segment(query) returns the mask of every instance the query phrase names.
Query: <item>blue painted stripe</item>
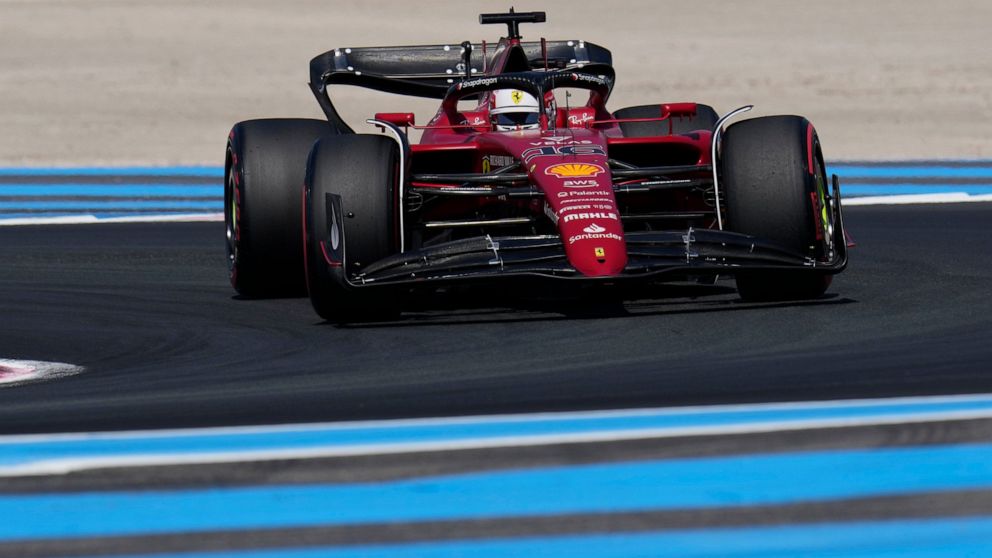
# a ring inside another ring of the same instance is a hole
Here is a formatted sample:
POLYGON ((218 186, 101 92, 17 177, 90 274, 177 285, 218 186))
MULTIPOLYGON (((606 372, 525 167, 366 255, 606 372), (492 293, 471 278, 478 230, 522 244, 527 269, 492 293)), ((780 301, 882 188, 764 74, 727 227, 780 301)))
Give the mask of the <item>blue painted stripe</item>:
POLYGON ((929 194, 958 193, 965 193, 969 195, 979 195, 992 194, 992 184, 894 184, 871 184, 841 183, 841 190, 843 197, 871 196, 884 195, 906 195, 929 194))
POLYGON ((131 197, 183 196, 192 197, 202 197, 206 196, 219 198, 223 197, 223 187, 218 184, 188 185, 170 184, 60 184, 0 184, 0 199, 7 196, 42 196, 46 197, 67 196, 131 197))
MULTIPOLYGON (((72 217, 80 217, 80 213, 70 213, 54 211, 55 212, 23 213, 14 212, 8 213, 0 213, 0 220, 7 219, 42 219, 47 218, 72 217)), ((127 215, 135 215, 133 212, 127 215)))
MULTIPOLYGON (((902 172, 911 173, 912 176, 950 176, 954 177, 971 176, 992 176, 992 160, 934 161, 906 161, 885 161, 876 163, 836 161, 828 162, 828 167, 849 175, 874 176, 894 176, 902 172)), ((69 176, 73 175, 94 176, 106 175, 111 176, 178 176, 223 177, 223 167, 219 165, 205 166, 174 166, 74 167, 0 167, 0 176, 69 176)))
POLYGON ((979 159, 973 158, 967 159, 945 158, 938 159, 880 159, 876 160, 854 159, 840 159, 827 162, 831 165, 860 166, 876 167, 874 166, 898 166, 902 167, 909 166, 923 167, 940 166, 992 166, 992 159, 979 159))
POLYGON ((465 558, 549 557, 588 558, 655 558, 663 556, 676 556, 682 558, 891 558, 977 558, 992 555, 992 519, 984 517, 837 523, 822 523, 809 525, 685 530, 649 533, 627 533, 418 543, 399 545, 380 545, 186 553, 182 554, 155 554, 154 558, 465 558))
MULTIPOLYGON (((954 165, 934 162, 921 166, 919 162, 909 161, 882 162, 878 164, 849 164, 841 161, 828 163, 829 171, 850 176, 890 177, 896 176, 971 177, 992 177, 992 167, 986 159, 973 161, 956 161, 954 165)), ((0 167, 0 176, 103 176, 168 176, 223 177, 223 166, 174 166, 158 167, 136 166, 129 167, 0 167)))
POLYGON ((104 211, 134 209, 175 208, 201 209, 215 211, 220 211, 223 207, 223 200, 194 200, 184 201, 153 199, 147 200, 123 201, 92 200, 78 201, 59 200, 23 202, 0 201, 0 209, 20 210, 31 209, 46 209, 54 211, 60 209, 100 209, 104 211))
MULTIPOLYGON (((0 215, 0 220, 71 216, 79 216, 78 212, 66 212, 71 209, 87 210, 99 219, 128 216, 130 211, 156 208, 185 209, 188 214, 221 212, 219 184, 108 184, 14 184, 0 185, 0 209, 8 210, 0 215), (126 202, 111 202, 97 198, 110 196, 155 198, 161 196, 216 198, 208 206, 182 202, 178 205, 173 201, 152 206, 126 202), (4 196, 66 197, 71 196, 93 197, 93 201, 81 200, 74 202, 41 201, 35 202, 3 201, 4 196), (36 209, 33 213, 16 212, 19 210, 36 209), (50 209, 42 214, 36 210, 50 209)), ((968 161, 911 161, 831 163, 830 169, 845 178, 844 191, 846 197, 961 193, 973 196, 992 195, 992 162, 985 160, 968 161), (866 184, 857 182, 859 178, 897 178, 902 177, 930 177, 932 184, 866 184), (989 184, 941 184, 942 178, 989 178, 989 184)), ((0 168, 0 176, 64 177, 75 176, 107 177, 108 181, 116 177, 151 176, 170 177, 223 178, 222 166, 176 166, 158 167, 136 166, 132 167, 114 167, 0 168)), ((142 216, 150 216, 156 213, 145 211, 142 216)), ((160 216, 175 215, 164 211, 160 216)))
MULTIPOLYGON (((47 197, 68 196, 92 196, 99 197, 118 196, 141 197, 174 196, 203 197, 221 197, 223 192, 221 186, 217 184, 187 185, 158 184, 58 184, 0 184, 0 199, 6 196, 43 196, 47 197)), ((844 195, 882 195, 961 192, 976 195, 992 193, 992 181, 988 184, 879 184, 847 183, 843 184, 844 195)))
POLYGON ((992 178, 992 167, 988 166, 929 166, 925 167, 892 165, 888 166, 849 166, 836 164, 828 167, 828 172, 837 174, 843 179, 847 177, 922 177, 945 178, 992 178))
POLYGON ((25 167, 10 167, 0 168, 0 176, 140 176, 179 176, 202 177, 214 177, 223 178, 225 169, 221 166, 171 166, 167 167, 41 167, 37 168, 25 167))
POLYGON ((907 400, 878 400, 858 402, 827 402, 798 405, 751 405, 728 408, 724 407, 619 411, 608 413, 569 413, 514 417, 488 417, 415 421, 383 421, 375 423, 339 423, 212 431, 176 431, 168 433, 147 432, 59 437, 0 437, 0 466, 13 466, 58 459, 98 457, 255 451, 282 449, 305 449, 363 445, 445 442, 512 437, 601 433, 606 432, 678 429, 697 427, 739 427, 745 425, 789 424, 799 421, 835 419, 858 420, 900 417, 911 415, 924 418, 935 413, 992 411, 992 394, 947 398, 918 398, 907 400))
MULTIPOLYGON (((206 205, 183 202, 156 202, 155 207, 187 210, 191 213, 204 212, 217 212, 221 210, 219 185, 139 184, 132 185, 104 184, 0 184, 0 209, 9 210, 0 215, 0 219, 74 215, 63 211, 71 209, 82 209, 101 218, 126 215, 130 210, 155 208, 140 202, 114 202, 98 199, 69 202, 56 200, 33 202, 3 201, 2 196, 25 196, 64 197, 68 196, 107 197, 111 196, 152 198, 160 196, 217 198, 217 202, 206 205), (42 215, 18 213, 17 209, 50 210, 42 215)), ((831 163, 831 170, 850 181, 843 186, 847 197, 952 193, 972 195, 992 195, 992 162, 984 160, 970 161, 897 161, 873 163, 840 161, 831 163), (865 184, 856 182, 859 177, 870 178, 929 177, 934 180, 932 184, 865 184), (940 182, 946 178, 990 178, 990 184, 948 185, 940 182)), ((130 167, 112 167, 0 168, 0 176, 64 177, 73 176, 108 177, 151 176, 170 177, 223 178, 223 166, 134 166, 130 167)))
MULTIPOLYGON (((153 199, 165 196, 178 197, 196 197, 209 198, 221 202, 222 192, 217 185, 188 186, 130 185, 124 186, 60 185, 39 185, 8 187, 0 184, 0 207, 10 207, 27 208, 26 204, 35 202, 4 201, 5 197, 16 196, 55 197, 93 197, 92 201, 88 200, 75 200, 79 205, 68 206, 97 210, 105 204, 115 204, 119 203, 99 199, 107 197, 139 197, 153 199)), ((908 195, 954 193, 963 193, 969 195, 992 195, 992 184, 951 185, 929 184, 843 184, 844 197, 853 197, 891 195, 908 195)), ((41 201, 36 203, 56 203, 56 199, 51 202, 41 201)))
POLYGON ((488 472, 370 484, 276 486, 193 490, 0 496, 0 540, 285 527, 484 518, 542 516, 563 514, 626 512, 657 509, 692 509, 777 504, 950 490, 992 488, 992 444, 876 449, 634 462, 488 472))
POLYGON ((170 212, 153 211, 149 212, 137 210, 124 212, 93 213, 65 212, 66 211, 21 213, 16 212, 8 213, 0 213, 0 220, 29 219, 35 220, 42 219, 79 218, 93 219, 97 221, 124 218, 137 218, 160 219, 181 216, 188 216, 192 218, 217 214, 221 211, 209 211, 197 209, 189 209, 170 212))

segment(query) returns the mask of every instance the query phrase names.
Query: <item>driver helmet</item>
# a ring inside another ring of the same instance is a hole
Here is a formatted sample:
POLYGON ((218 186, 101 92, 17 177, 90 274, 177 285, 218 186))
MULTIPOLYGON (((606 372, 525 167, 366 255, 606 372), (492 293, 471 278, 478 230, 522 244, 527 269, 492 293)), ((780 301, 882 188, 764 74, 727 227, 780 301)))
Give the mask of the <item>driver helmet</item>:
POLYGON ((514 89, 495 90, 493 105, 490 113, 496 131, 510 131, 536 129, 539 127, 539 121, 540 105, 534 96, 526 92, 514 89))

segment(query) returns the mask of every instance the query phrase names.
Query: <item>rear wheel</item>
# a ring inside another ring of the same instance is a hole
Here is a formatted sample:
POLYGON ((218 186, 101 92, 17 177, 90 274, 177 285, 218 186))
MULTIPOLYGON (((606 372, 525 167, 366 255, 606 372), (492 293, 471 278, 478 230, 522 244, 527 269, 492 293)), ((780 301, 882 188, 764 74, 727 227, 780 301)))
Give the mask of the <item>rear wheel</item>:
POLYGON ((315 144, 308 160, 304 191, 304 248, 306 256, 306 282, 312 304, 316 312, 327 321, 346 322, 390 318, 398 313, 393 297, 380 289, 368 290, 352 287, 346 279, 399 250, 396 200, 399 163, 399 149, 395 142, 386 136, 366 135, 349 135, 324 138, 315 144), (332 201, 339 203, 340 213, 334 213, 332 201))
MULTIPOLYGON (((720 162, 721 184, 726 200, 728 230, 773 241, 795 252, 817 260, 824 260, 830 249, 832 218, 826 204, 826 176, 816 132, 806 119, 798 116, 774 116, 751 119, 729 126, 723 136, 720 162)), ((805 270, 738 273, 737 285, 741 297, 746 300, 791 300, 817 298, 823 294, 830 283, 831 275, 805 270)))
MULTIPOLYGON (((625 137, 638 137, 661 136, 669 135, 669 128, 671 124, 671 134, 683 134, 699 130, 712 130, 718 120, 718 115, 712 107, 702 104, 697 104, 697 113, 693 116, 672 116, 671 120, 642 122, 623 122, 619 124, 625 137)), ((661 105, 644 105, 640 106, 628 107, 616 111, 613 116, 617 119, 656 118, 661 117, 661 105)))
POLYGON ((300 189, 306 169, 306 159, 312 145, 319 137, 338 133, 328 122, 308 119, 267 119, 239 122, 230 133, 227 146, 225 169, 225 206, 226 248, 231 284, 242 295, 252 297, 305 296, 302 249, 299 242, 300 220, 300 189))

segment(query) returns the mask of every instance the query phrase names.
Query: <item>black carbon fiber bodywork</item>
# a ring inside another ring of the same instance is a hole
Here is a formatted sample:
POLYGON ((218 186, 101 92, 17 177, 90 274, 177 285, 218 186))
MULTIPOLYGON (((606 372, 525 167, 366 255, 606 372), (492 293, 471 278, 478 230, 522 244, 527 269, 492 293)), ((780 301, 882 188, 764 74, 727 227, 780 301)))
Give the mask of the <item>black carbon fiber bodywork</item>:
MULTIPOLYGON (((351 48, 335 49, 316 56, 310 61, 310 86, 327 118, 342 131, 352 131, 337 112, 328 93, 328 85, 340 84, 357 86, 395 94, 442 99, 452 84, 465 74, 463 48, 456 43, 448 45, 400 46, 351 48)), ((560 69, 590 64, 612 66, 612 56, 609 50, 598 45, 579 40, 565 41, 546 41, 547 59, 550 67, 560 69)), ((469 73, 475 77, 486 76, 503 47, 497 44, 485 45, 479 43, 471 45, 472 52, 480 54, 473 61, 469 73)), ((518 47, 525 57, 529 67, 522 70, 544 67, 544 58, 540 41, 520 42, 518 47)))

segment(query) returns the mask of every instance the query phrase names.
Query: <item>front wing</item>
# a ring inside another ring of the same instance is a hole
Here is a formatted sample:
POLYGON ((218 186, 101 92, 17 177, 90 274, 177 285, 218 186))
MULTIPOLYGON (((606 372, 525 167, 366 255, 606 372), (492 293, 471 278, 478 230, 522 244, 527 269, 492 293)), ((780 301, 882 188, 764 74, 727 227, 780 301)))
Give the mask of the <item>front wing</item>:
MULTIPOLYGON (((848 261, 846 237, 844 232, 839 184, 835 178, 833 186, 834 250, 828 261, 819 261, 770 241, 729 231, 690 228, 686 230, 625 233, 629 262, 620 275, 591 278, 576 272, 568 262, 560 237, 556 235, 499 237, 486 236, 463 239, 390 256, 368 266, 358 275, 346 276, 346 238, 341 238, 333 251, 325 246, 325 254, 337 279, 354 288, 372 288, 380 286, 422 286, 523 277, 594 282, 679 279, 688 276, 726 275, 759 270, 789 270, 800 273, 836 274, 844 270, 848 261)), ((337 196, 328 196, 327 209, 334 212, 337 224, 344 222, 337 196)))

